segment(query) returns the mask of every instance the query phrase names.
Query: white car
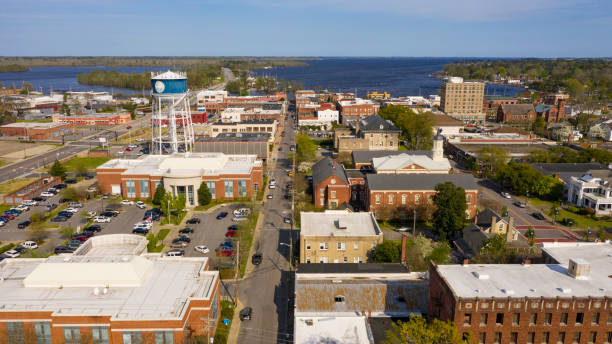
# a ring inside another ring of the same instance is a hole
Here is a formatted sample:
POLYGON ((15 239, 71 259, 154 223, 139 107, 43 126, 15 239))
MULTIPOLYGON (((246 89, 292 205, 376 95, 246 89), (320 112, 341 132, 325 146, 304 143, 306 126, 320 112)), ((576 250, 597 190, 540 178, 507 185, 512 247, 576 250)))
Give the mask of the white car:
POLYGON ((0 227, 4 226, 6 223, 6 221, 0 221, 0 227))
POLYGON ((133 201, 129 200, 123 200, 122 199, 121 204, 126 205, 133 205, 134 203, 133 201))
POLYGON ((43 192, 39 195, 42 197, 53 197, 54 195, 53 193, 49 192, 43 192))
POLYGON ((23 212, 24 211, 28 211, 30 208, 26 205, 19 205, 15 207, 10 208, 13 209, 15 209, 23 212))
POLYGON ((271 184, 269 185, 276 185, 276 181, 273 177, 273 179, 271 179, 269 183, 271 184))
POLYGON ((137 145, 131 144, 133 145, 128 145, 128 149, 129 148, 133 149, 139 147, 137 145))
POLYGON ((501 196, 507 199, 511 199, 511 195, 509 193, 505 192, 501 192, 501 194, 500 192, 501 196))
POLYGON ((250 209, 248 208, 241 208, 233 211, 233 215, 236 216, 248 216, 250 213, 250 209))
POLYGON ((394 231, 401 232, 406 232, 410 231, 410 228, 406 227, 402 227, 394 229, 394 231))
POLYGON ((68 208, 65 210, 74 214, 78 212, 79 210, 75 208, 68 208))
POLYGON ((136 206, 141 209, 142 209, 146 208, 146 204, 144 202, 140 201, 138 201, 137 203, 136 201, 136 206))
POLYGON ((145 141, 144 138, 140 138, 136 139, 137 142, 141 142, 145 141))
POLYGON ((236 216, 232 218, 232 221, 235 222, 239 222, 248 220, 248 217, 242 216, 236 216))
POLYGON ((97 212, 93 210, 91 210, 86 213, 91 217, 93 217, 97 215, 97 212))
POLYGON ((134 225, 133 229, 142 228, 149 230, 152 228, 152 224, 146 223, 138 223, 134 225))
POLYGON ((22 203, 23 205, 30 206, 36 206, 38 203, 36 201, 30 200, 23 200, 22 203))
POLYGON ((271 184, 269 185, 269 189, 274 189, 277 187, 275 185, 271 184))
POLYGON ((195 251, 199 252, 204 254, 209 253, 209 249, 208 247, 203 245, 198 245, 200 246, 195 246, 195 251))
POLYGON ((96 223, 110 223, 111 221, 112 220, 108 217, 102 216, 97 216, 92 220, 96 223))
POLYGON ((38 247, 37 243, 33 241, 26 241, 19 246, 21 246, 27 249, 37 249, 38 247))
POLYGON ((5 256, 12 258, 16 258, 20 256, 20 253, 18 251, 14 250, 9 250, 4 253, 5 256))

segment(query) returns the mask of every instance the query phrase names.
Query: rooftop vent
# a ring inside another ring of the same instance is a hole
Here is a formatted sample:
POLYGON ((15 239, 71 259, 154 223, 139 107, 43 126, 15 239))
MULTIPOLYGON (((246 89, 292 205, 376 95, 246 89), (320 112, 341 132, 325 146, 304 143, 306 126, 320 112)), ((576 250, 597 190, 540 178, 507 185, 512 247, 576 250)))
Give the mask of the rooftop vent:
POLYGON ((583 259, 569 259, 568 274, 576 279, 588 279, 590 274, 590 263, 583 259))
POLYGON ((556 289, 565 294, 567 294, 571 293, 572 289, 567 287, 561 287, 556 289))
POLYGON ((502 291, 504 294, 511 295, 515 294, 514 290, 508 289, 502 289, 502 291))
POLYGON ((313 320, 311 319, 306 319, 305 322, 306 325, 309 326, 313 326, 313 320))
POLYGON ((347 229, 347 225, 343 220, 339 219, 335 221, 336 223, 337 228, 340 229, 347 229))
POLYGON ((482 280, 488 280, 490 276, 487 274, 480 272, 476 271, 472 273, 477 279, 482 280))

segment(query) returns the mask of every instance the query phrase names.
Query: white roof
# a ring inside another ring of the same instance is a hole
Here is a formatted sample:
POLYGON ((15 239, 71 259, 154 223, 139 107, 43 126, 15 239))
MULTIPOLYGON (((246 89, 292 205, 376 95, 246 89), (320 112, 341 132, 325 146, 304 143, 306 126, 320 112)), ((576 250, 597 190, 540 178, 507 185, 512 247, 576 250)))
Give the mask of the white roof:
POLYGON ((51 122, 47 123, 25 122, 14 122, 16 123, 12 123, 4 125, 1 127, 10 128, 18 128, 39 129, 49 129, 57 127, 61 127, 65 125, 61 123, 55 123, 51 122))
POLYGON ((370 212, 363 212, 353 213, 346 210, 328 210, 322 213, 320 212, 301 212, 301 233, 306 236, 376 236, 383 235, 372 213, 370 212))
POLYGON ((446 158, 436 161, 426 155, 397 154, 399 155, 393 155, 381 157, 373 158, 372 161, 374 169, 378 171, 389 170, 398 170, 411 165, 417 165, 429 170, 443 170, 448 171, 451 167, 449 162, 446 158))
POLYGON ((317 316, 313 317, 303 316, 297 316, 295 319, 295 337, 294 339, 296 344, 318 344, 323 343, 346 344, 368 344, 373 343, 373 339, 369 336, 365 317, 361 316, 350 316, 342 317, 332 315, 328 316, 317 316))
POLYGON ((456 295, 463 298, 510 297, 548 297, 553 298, 590 297, 612 297, 612 280, 609 276, 612 263, 612 245, 608 243, 575 243, 549 244, 545 243, 542 249, 561 264, 533 264, 529 265, 513 264, 469 264, 465 266, 461 265, 442 265, 438 266, 439 273, 447 282, 456 295), (568 274, 568 264, 570 259, 582 259, 590 263, 590 275, 585 279, 577 279, 568 274))

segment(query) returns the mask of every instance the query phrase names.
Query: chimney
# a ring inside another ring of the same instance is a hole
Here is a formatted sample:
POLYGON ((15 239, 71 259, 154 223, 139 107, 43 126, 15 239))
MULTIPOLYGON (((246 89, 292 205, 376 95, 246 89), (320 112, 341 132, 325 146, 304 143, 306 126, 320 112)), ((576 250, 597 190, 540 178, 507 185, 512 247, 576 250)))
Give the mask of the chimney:
POLYGON ((492 232, 497 230, 496 224, 497 222, 497 216, 492 216, 491 220, 490 229, 489 227, 489 232, 492 232))
POLYGON ((336 169, 337 163, 335 159, 333 161, 333 168, 336 169))
POLYGON ((402 235, 401 246, 401 264, 405 264, 406 262, 406 246, 407 240, 406 235, 402 235))
POLYGON ((468 266, 469 264, 469 260, 468 258, 464 258, 463 261, 463 266, 468 266))
POLYGON ((510 242, 514 240, 514 233, 513 229, 514 225, 514 217, 510 216, 512 217, 509 217, 508 226, 506 233, 506 242, 510 242))

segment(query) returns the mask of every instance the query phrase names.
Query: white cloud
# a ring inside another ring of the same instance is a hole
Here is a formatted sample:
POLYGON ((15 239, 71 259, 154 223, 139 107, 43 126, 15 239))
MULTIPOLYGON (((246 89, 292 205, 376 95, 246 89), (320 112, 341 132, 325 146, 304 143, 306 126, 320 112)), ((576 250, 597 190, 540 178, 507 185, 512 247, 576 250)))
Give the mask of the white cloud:
POLYGON ((370 11, 433 19, 437 18, 447 20, 460 22, 469 21, 502 21, 547 14, 548 11, 552 10, 592 4, 594 0, 380 0, 376 1, 368 0, 238 0, 241 2, 259 6, 315 8, 365 12, 370 11))

